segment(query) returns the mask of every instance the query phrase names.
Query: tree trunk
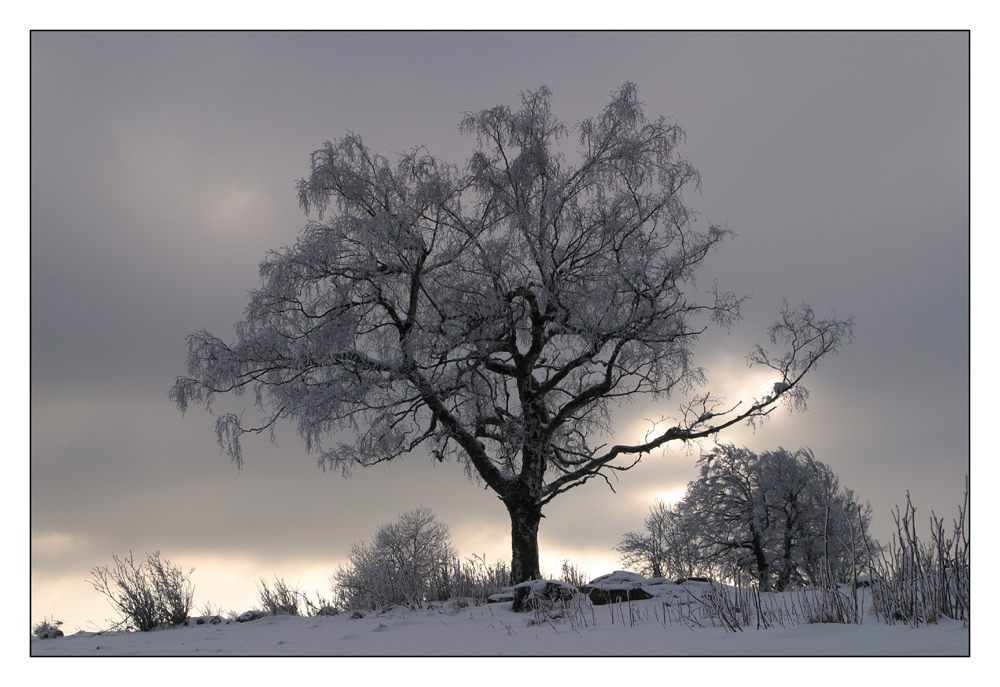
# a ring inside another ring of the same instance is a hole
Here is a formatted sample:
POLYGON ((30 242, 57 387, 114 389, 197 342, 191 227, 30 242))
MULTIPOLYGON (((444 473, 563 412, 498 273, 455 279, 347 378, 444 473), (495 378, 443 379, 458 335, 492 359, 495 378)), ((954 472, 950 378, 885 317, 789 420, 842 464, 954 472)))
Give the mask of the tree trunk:
POLYGON ((790 583, 795 566, 793 561, 794 529, 794 523, 789 517, 785 524, 785 531, 782 543, 782 554, 780 562, 780 568, 775 588, 779 592, 784 591, 790 583))
POLYGON ((769 564, 763 548, 763 542, 760 533, 753 531, 752 533, 751 546, 756 565, 760 591, 770 591, 770 575, 769 564))
MULTIPOLYGON (((534 498, 526 501, 518 500, 505 501, 511 520, 511 538, 512 550, 511 573, 511 584, 515 585, 523 582, 540 578, 538 538, 538 532, 541 515, 541 507, 535 503, 534 498)), ((527 590, 515 596, 513 610, 517 612, 525 610, 527 590)))
POLYGON ((541 507, 533 503, 518 502, 506 503, 511 520, 512 563, 511 568, 511 583, 516 584, 526 581, 540 578, 539 561, 538 532, 541 515, 541 507))

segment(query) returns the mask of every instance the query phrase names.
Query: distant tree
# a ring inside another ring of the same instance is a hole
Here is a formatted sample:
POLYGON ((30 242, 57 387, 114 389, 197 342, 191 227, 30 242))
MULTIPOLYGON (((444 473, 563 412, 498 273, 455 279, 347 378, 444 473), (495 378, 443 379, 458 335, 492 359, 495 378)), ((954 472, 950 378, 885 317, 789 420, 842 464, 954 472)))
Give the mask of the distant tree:
POLYGON ((666 532, 672 513, 669 505, 661 501, 656 501, 644 523, 645 532, 628 531, 615 549, 620 553, 623 566, 644 575, 658 578, 664 576, 666 552, 669 545, 667 541, 666 532))
POLYGON ((793 585, 808 583, 846 582, 854 564, 864 564, 862 543, 867 536, 871 507, 859 503, 853 491, 842 489, 831 468, 816 460, 810 449, 801 449, 793 453, 783 449, 757 454, 745 448, 723 444, 699 459, 700 476, 688 485, 686 496, 677 504, 677 514, 690 538, 688 542, 702 566, 708 568, 714 563, 736 561, 757 580, 762 590, 783 590, 793 585))
POLYGON ((683 518, 673 505, 657 499, 645 520, 643 532, 630 531, 625 534, 616 549, 620 554, 622 565, 629 569, 649 577, 685 578, 705 573, 705 562, 701 560, 695 548, 694 534, 690 530, 691 522, 683 518))
POLYGON ((283 418, 294 419, 308 449, 318 451, 320 465, 343 470, 391 461, 422 449, 441 460, 454 459, 501 498, 511 519, 513 583, 540 576, 537 536, 543 508, 554 498, 597 477, 636 466, 642 456, 672 441, 686 442, 709 437, 734 424, 761 422, 781 402, 803 409, 807 396, 802 377, 851 338, 852 322, 818 318, 808 306, 786 307, 769 336, 788 350, 778 355, 756 346, 748 362, 773 369, 778 380, 771 394, 728 406, 709 393, 697 394, 681 408, 681 416, 640 444, 591 445, 593 436, 611 430, 613 408, 621 399, 689 392, 705 381, 702 368, 692 366, 692 345, 705 327, 699 316, 726 326, 738 320, 742 298, 714 290, 708 303, 695 302, 691 292, 701 261, 731 232, 714 224, 698 232, 680 193, 700 182, 697 171, 678 151, 684 132, 664 119, 646 120, 634 84, 625 83, 598 117, 583 120, 573 128, 579 151, 569 159, 558 144, 571 130, 552 115, 547 88, 525 94, 519 111, 503 106, 465 115, 460 128, 479 143, 463 171, 416 148, 393 161, 372 152, 353 133, 312 153, 312 173, 298 185, 301 208, 318 212, 293 247, 271 253, 261 265, 262 286, 253 292, 232 346, 204 331, 189 336, 188 376, 178 378, 170 394, 183 412, 193 400, 210 406, 216 394, 251 392, 264 418, 250 427, 230 412, 217 418, 217 437, 234 462, 242 466, 241 435, 269 431, 283 418), (345 429, 354 433, 354 441, 324 449, 321 440, 345 429))
POLYGON ((358 542, 351 546, 348 564, 339 568, 334 577, 341 604, 349 608, 372 608, 442 599, 433 598, 444 594, 446 577, 454 568, 455 553, 451 547, 449 528, 437 520, 432 511, 423 506, 402 514, 396 522, 381 526, 370 543, 358 542))

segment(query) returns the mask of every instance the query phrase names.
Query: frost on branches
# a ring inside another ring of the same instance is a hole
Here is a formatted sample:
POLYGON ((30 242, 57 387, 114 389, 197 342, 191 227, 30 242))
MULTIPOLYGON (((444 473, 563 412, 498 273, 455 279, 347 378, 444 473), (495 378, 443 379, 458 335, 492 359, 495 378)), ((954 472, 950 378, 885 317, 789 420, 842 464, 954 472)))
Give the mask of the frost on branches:
POLYGON ((683 407, 678 423, 640 445, 593 446, 590 439, 609 428, 613 409, 622 397, 688 392, 705 382, 702 369, 692 364, 692 345, 708 320, 727 326, 738 320, 742 298, 716 291, 708 303, 691 297, 694 276, 706 255, 730 233, 715 224, 698 231, 680 193, 699 182, 698 173, 678 151, 684 132, 664 119, 646 120, 634 84, 625 83, 600 115, 569 128, 550 113, 550 93, 545 87, 523 96, 519 111, 503 106, 465 115, 460 128, 478 144, 464 168, 446 164, 420 147, 390 160, 371 151, 353 133, 312 153, 312 173, 298 184, 300 205, 314 216, 293 247, 269 254, 232 345, 204 331, 189 336, 189 373, 175 382, 171 395, 183 412, 192 400, 210 406, 215 394, 250 391, 263 415, 261 423, 246 427, 237 415, 223 414, 217 420, 218 441, 238 465, 242 463, 240 436, 272 429, 279 419, 292 419, 322 466, 349 470, 393 460, 419 449, 461 464, 503 500, 512 520, 512 582, 538 577, 537 530, 543 507, 555 497, 598 476, 633 467, 641 456, 672 440, 686 441, 710 436, 735 423, 761 421, 783 400, 805 401, 802 375, 851 337, 851 321, 819 320, 807 306, 786 309, 770 337, 788 348, 783 354, 754 349, 750 362, 774 368, 782 382, 772 395, 729 407, 707 393, 683 407), (345 429, 353 431, 354 443, 324 446, 324 438, 345 429), (575 138, 576 154, 567 155, 559 144, 575 138))
POLYGON ((871 507, 860 502, 852 490, 843 488, 830 467, 818 461, 807 447, 794 452, 781 449, 760 453, 723 443, 698 459, 699 478, 688 484, 685 496, 677 504, 655 503, 644 523, 644 532, 627 532, 617 547, 623 563, 647 575, 691 578, 696 575, 732 581, 738 572, 749 573, 760 591, 780 591, 805 585, 826 586, 852 583, 860 570, 869 569, 873 561, 869 532, 871 507))

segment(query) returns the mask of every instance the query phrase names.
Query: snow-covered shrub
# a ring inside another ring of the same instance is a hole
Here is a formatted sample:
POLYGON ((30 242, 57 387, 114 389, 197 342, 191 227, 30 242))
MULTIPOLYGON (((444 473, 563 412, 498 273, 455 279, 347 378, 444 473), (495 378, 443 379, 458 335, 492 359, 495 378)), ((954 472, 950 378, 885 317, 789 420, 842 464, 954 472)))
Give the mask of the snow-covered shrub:
POLYGON ((445 600, 450 596, 455 556, 449 542, 450 534, 447 526, 437 521, 435 515, 424 506, 401 514, 397 522, 381 525, 369 545, 362 541, 351 545, 348 565, 339 567, 333 577, 338 605, 346 609, 365 609, 386 608, 393 605, 419 605, 425 601, 445 600))
POLYGON ((556 602, 562 600, 570 600, 577 592, 576 586, 558 580, 532 580, 514 586, 515 593, 519 590, 525 590, 529 601, 539 603, 556 602))
POLYGON ((223 615, 222 609, 218 606, 214 606, 210 601, 206 601, 202 607, 198 611, 199 615, 203 617, 219 615, 219 617, 223 615))
POLYGON ((32 626, 32 634, 39 639, 48 639, 65 636, 59 627, 62 623, 62 620, 54 620, 46 617, 44 620, 39 622, 32 626))
POLYGON ((193 572, 193 568, 186 573, 179 567, 172 566, 168 560, 160 560, 160 555, 158 550, 136 563, 131 551, 127 558, 121 559, 113 554, 113 567, 99 566, 91 570, 93 587, 107 597, 112 606, 122 617, 125 625, 140 631, 147 631, 162 625, 183 623, 191 608, 194 588, 190 585, 189 575, 193 572))
POLYGON ((299 598, 301 594, 298 589, 294 589, 288 586, 283 579, 275 578, 274 590, 269 589, 267 582, 262 576, 258 586, 258 597, 262 607, 269 615, 288 615, 299 616, 299 598))

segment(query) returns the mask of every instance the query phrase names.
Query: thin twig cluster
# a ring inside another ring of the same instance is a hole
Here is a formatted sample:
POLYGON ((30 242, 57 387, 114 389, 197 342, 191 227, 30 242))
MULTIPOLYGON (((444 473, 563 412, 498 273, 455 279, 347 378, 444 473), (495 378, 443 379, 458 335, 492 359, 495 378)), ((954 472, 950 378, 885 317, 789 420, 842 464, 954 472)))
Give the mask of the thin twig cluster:
POLYGON ((93 568, 91 582, 95 590, 106 596, 113 607, 122 617, 121 624, 128 628, 144 631, 167 625, 180 625, 186 620, 192 607, 194 588, 190 583, 189 576, 193 571, 193 567, 186 573, 179 566, 173 566, 156 551, 137 562, 131 552, 124 560, 113 554, 113 566, 101 566, 93 568))
POLYGON ((889 624, 901 622, 914 626, 924 623, 935 623, 942 617, 968 622, 970 618, 970 549, 968 511, 969 493, 967 477, 964 501, 950 534, 946 531, 943 520, 932 512, 930 518, 930 543, 920 540, 916 530, 916 511, 907 492, 906 506, 901 513, 898 506, 893 514, 897 529, 892 542, 870 566, 870 583, 875 613, 889 624))

